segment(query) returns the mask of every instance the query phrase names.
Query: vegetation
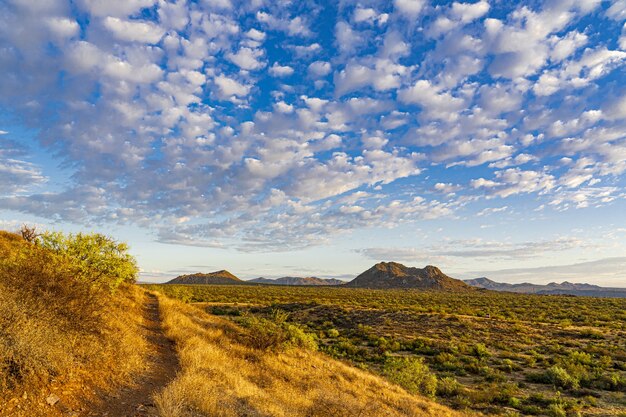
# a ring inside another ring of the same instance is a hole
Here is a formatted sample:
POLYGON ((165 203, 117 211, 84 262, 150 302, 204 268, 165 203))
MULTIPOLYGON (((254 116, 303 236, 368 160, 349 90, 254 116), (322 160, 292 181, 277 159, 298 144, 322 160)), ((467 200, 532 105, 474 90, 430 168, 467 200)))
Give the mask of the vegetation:
POLYGON ((35 234, 33 229, 26 228, 21 235, 0 231, 0 409, 3 415, 56 415, 43 400, 51 393, 65 391, 68 404, 79 399, 87 400, 94 392, 84 391, 86 386, 104 389, 117 382, 130 379, 132 374, 143 367, 146 343, 141 333, 143 293, 139 288, 125 284, 134 280, 133 270, 134 262, 127 253, 124 246, 100 235, 35 234), (119 291, 112 295, 110 290, 118 287, 119 291))
POLYGON ((295 417, 324 417, 435 416, 440 417, 465 415, 418 396, 412 395, 378 377, 328 358, 313 350, 295 346, 286 335, 290 333, 283 325, 288 322, 284 313, 270 312, 264 320, 250 323, 250 317, 239 317, 251 327, 241 327, 214 315, 207 314, 200 309, 160 296, 166 332, 176 343, 182 369, 174 380, 157 397, 156 401, 160 415, 166 417, 216 416, 229 417, 252 416, 295 417), (260 344, 257 339, 251 337, 255 332, 263 329, 263 325, 268 325, 273 329, 268 333, 270 342, 260 344), (282 333, 281 337, 275 337, 274 332, 282 333))
POLYGON ((478 291, 461 293, 411 290, 375 290, 331 287, 225 286, 168 286, 150 286, 167 295, 190 302, 210 313, 217 314, 244 325, 252 321, 264 325, 280 316, 280 328, 292 324, 310 336, 320 351, 382 376, 412 392, 433 396, 439 402, 461 409, 472 409, 490 414, 551 415, 623 415, 626 403, 626 300, 563 296, 542 296, 478 291))
POLYGON ((128 246, 124 243, 117 242, 111 238, 97 233, 86 234, 82 233, 72 234, 64 234, 60 232, 46 232, 35 238, 35 243, 43 249, 47 249, 64 258, 73 266, 76 278, 97 287, 107 288, 113 292, 121 283, 134 283, 138 272, 136 261, 128 252, 128 246))

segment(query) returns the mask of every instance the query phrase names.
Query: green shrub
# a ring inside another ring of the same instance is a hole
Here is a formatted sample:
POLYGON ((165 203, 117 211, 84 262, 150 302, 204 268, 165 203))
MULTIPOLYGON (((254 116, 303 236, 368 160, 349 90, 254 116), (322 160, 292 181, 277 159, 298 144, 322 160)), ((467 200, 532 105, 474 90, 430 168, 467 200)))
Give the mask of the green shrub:
POLYGON ((273 310, 270 318, 266 318, 254 316, 248 316, 244 318, 242 324, 249 329, 246 339, 249 345, 254 348, 261 350, 280 350, 289 347, 300 347, 312 350, 317 350, 318 346, 315 334, 305 332, 304 329, 297 325, 287 323, 288 313, 280 310, 273 310))
POLYGON ((128 246, 104 235, 95 233, 87 234, 82 233, 72 234, 66 234, 59 232, 45 232, 37 238, 37 245, 69 259, 76 267, 76 275, 78 279, 87 282, 96 287, 105 288, 113 291, 123 282, 135 283, 138 271, 135 259, 128 253, 128 246))
POLYGON ((424 363, 422 358, 411 358, 389 357, 385 362, 383 369, 384 375, 391 381, 401 386, 411 393, 419 393, 431 397, 435 395, 437 387, 437 377, 431 373, 427 365, 424 363))
POLYGON ((560 404, 550 404, 547 410, 547 414, 552 417, 567 417, 567 413, 563 406, 560 404))
POLYGON ((437 386, 436 390, 437 396, 441 397, 448 398, 454 397, 460 394, 462 390, 462 386, 455 378, 451 377, 444 377, 437 382, 437 386))
POLYGON ((480 360, 485 359, 491 356, 488 350, 484 344, 480 343, 478 343, 473 346, 471 350, 471 353, 480 360))
POLYGON ((339 332, 337 329, 333 328, 330 329, 326 331, 326 335, 331 338, 336 338, 339 336, 339 332))
POLYGON ((546 379, 555 386, 558 387, 570 389, 577 389, 579 386, 579 380, 568 373, 568 371, 561 367, 556 365, 549 368, 546 372, 546 379))

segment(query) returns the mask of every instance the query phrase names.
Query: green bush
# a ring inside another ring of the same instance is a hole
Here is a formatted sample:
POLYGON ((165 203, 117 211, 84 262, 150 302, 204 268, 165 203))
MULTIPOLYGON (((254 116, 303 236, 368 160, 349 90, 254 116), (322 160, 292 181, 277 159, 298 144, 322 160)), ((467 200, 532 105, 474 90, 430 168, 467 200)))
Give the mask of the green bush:
POLYGON ((328 337, 333 338, 337 338, 339 335, 339 331, 336 329, 332 328, 328 330, 327 329, 326 333, 328 337))
POLYGON ((480 360, 485 359, 491 356, 490 353, 484 344, 480 343, 478 343, 473 346, 471 350, 471 353, 480 360))
POLYGON ((462 386, 455 378, 451 377, 444 377, 437 382, 436 392, 439 397, 448 398, 454 397, 460 394, 462 390, 462 386))
POLYGON ((82 233, 72 234, 66 234, 59 232, 46 232, 38 236, 36 241, 37 245, 69 259, 76 267, 76 275, 78 279, 87 282, 96 287, 105 288, 113 291, 123 282, 135 283, 138 271, 135 259, 128 253, 128 246, 102 234, 94 233, 86 234, 82 233))
POLYGON ((383 369, 384 375, 391 381, 401 386, 411 393, 419 393, 431 397, 435 395, 437 388, 437 379, 435 375, 431 373, 427 365, 424 363, 422 358, 411 358, 389 357, 385 362, 383 369))
POLYGON ((307 333, 299 326, 287 323, 288 313, 280 310, 273 310, 269 319, 255 316, 248 316, 243 319, 243 325, 249 329, 247 336, 247 342, 251 347, 262 350, 280 350, 291 346, 304 348, 317 351, 318 347, 316 336, 311 333, 307 333))
POLYGON ((564 368, 555 365, 549 368, 546 372, 546 379, 551 383, 557 387, 565 388, 570 389, 577 389, 579 386, 579 380, 571 375, 564 368))

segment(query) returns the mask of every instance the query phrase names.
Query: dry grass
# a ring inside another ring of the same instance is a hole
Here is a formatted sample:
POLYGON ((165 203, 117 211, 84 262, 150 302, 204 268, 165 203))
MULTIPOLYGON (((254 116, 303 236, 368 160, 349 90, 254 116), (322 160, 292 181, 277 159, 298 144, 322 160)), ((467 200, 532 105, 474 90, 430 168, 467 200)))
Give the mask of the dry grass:
POLYGON ((412 395, 378 377, 331 359, 319 353, 298 349, 291 349, 281 353, 255 349, 242 343, 244 330, 227 321, 207 314, 199 309, 159 295, 166 332, 177 344, 182 371, 157 397, 157 405, 162 417, 221 416, 314 417, 330 416, 371 417, 394 416, 460 416, 465 414, 447 408, 421 397, 412 395))
POLYGON ((142 309, 145 291, 127 284, 114 295, 85 285, 74 278, 72 265, 67 260, 25 241, 16 235, 0 231, 0 410, 2 415, 27 416, 55 416, 61 408, 50 408, 43 400, 52 392, 59 396, 64 407, 79 407, 82 401, 94 398, 94 389, 107 390, 131 378, 134 373, 144 368, 147 343, 141 330, 143 319, 142 309))

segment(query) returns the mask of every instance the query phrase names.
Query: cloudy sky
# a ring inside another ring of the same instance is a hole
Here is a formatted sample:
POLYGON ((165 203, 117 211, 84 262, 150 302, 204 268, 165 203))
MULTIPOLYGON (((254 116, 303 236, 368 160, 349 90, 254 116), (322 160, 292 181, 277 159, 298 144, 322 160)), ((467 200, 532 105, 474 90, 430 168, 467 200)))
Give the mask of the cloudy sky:
POLYGON ((228 269, 241 277, 305 275, 352 277, 379 260, 396 260, 416 267, 434 263, 453 276, 468 278, 479 275, 510 282, 568 280, 626 287, 626 1, 587 0, 430 2, 426 0, 252 1, 219 0, 0 0, 0 228, 14 229, 24 222, 67 231, 97 230, 129 242, 143 269, 143 279, 161 280, 183 272, 228 269))

